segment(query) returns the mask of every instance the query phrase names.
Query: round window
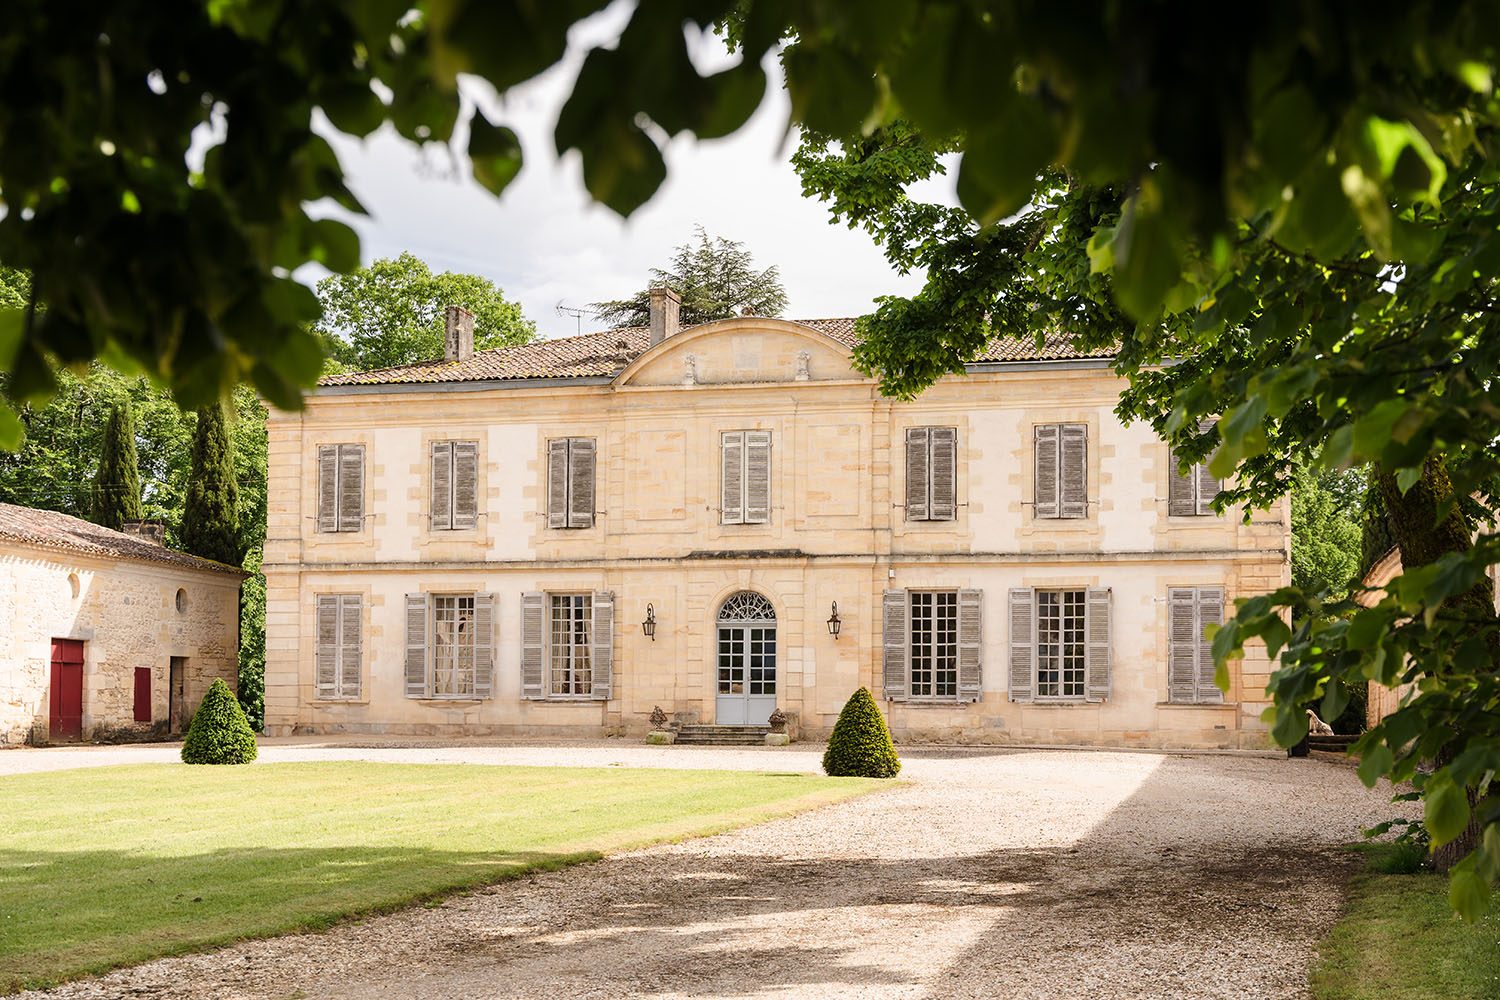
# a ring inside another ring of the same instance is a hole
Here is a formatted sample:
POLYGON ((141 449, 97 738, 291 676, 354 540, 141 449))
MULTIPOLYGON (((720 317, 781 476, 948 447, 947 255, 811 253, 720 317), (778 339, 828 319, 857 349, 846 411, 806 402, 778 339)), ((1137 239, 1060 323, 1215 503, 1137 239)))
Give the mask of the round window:
POLYGON ((176 609, 179 614, 186 612, 188 605, 187 595, 185 589, 178 589, 175 596, 175 605, 176 609))

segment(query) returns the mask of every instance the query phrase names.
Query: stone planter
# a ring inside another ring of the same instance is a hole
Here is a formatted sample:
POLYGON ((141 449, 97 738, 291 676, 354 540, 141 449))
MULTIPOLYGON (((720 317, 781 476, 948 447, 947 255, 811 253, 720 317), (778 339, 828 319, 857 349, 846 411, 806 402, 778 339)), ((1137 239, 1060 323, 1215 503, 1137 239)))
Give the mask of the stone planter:
POLYGON ((676 733, 669 730, 663 731, 661 730, 649 731, 644 742, 649 745, 671 745, 675 743, 676 739, 676 733))
POLYGON ((790 744, 790 737, 788 733, 784 732, 770 732, 765 735, 764 740, 765 746, 785 746, 790 744))

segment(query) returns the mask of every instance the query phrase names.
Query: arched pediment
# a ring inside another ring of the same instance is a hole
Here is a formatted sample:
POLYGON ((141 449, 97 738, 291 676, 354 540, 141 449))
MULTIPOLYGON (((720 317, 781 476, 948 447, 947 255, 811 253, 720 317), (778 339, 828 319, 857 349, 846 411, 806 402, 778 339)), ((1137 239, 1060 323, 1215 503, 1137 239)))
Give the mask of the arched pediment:
POLYGON ((818 329, 797 322, 759 317, 737 317, 691 327, 672 336, 641 354, 614 379, 614 386, 705 385, 841 380, 862 377, 851 367, 849 347, 818 329))

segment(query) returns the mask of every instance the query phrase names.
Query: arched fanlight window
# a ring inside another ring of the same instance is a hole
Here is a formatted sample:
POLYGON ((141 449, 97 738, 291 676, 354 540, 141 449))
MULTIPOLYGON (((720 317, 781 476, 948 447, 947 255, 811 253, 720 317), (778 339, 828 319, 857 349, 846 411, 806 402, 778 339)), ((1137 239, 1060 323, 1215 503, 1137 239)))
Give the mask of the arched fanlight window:
POLYGON ((777 621, 774 608, 766 597, 751 591, 741 591, 730 596, 721 607, 718 618, 720 624, 773 624, 777 621))

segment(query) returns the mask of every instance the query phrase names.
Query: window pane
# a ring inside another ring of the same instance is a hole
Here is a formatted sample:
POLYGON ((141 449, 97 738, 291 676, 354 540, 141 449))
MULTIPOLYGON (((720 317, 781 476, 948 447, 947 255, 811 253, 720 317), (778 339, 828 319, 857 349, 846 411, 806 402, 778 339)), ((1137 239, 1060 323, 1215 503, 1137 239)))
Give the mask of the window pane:
POLYGON ((586 696, 592 693, 591 649, 592 597, 585 594, 555 594, 550 596, 550 692, 562 696, 586 696))
POLYGON ((1042 591, 1037 593, 1038 697, 1083 698, 1086 672, 1084 629, 1085 591, 1042 591))

